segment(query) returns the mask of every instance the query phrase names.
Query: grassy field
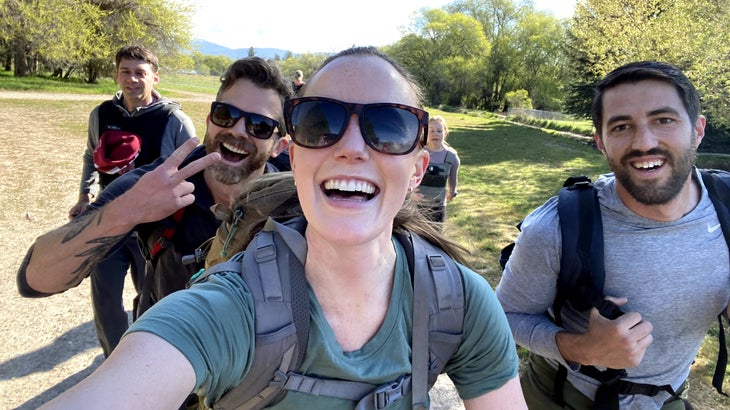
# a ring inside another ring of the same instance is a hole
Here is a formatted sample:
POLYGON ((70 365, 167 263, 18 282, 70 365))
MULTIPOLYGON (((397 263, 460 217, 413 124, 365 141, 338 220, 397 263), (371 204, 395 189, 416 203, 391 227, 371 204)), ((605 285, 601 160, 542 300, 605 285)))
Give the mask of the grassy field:
MULTIPOLYGON (((460 194, 448 207, 446 231, 471 251, 468 263, 493 285, 498 283, 501 272, 498 262, 499 249, 515 239, 518 231, 515 226, 525 215, 556 193, 567 176, 583 174, 593 178, 608 171, 605 160, 592 144, 547 130, 517 125, 492 114, 480 112, 446 112, 430 109, 431 115, 440 114, 446 117, 451 132, 448 141, 459 153, 462 163, 459 176, 460 194)), ((98 86, 59 83, 36 79, 16 80, 0 72, 0 90, 57 92, 87 94, 92 98, 73 100, 46 101, 15 99, 2 101, 3 109, 0 116, 15 112, 21 119, 42 107, 42 115, 32 114, 34 120, 48 122, 65 138, 68 144, 74 144, 73 153, 61 152, 53 166, 71 174, 70 181, 75 181, 80 170, 80 152, 85 141, 86 120, 92 107, 109 96, 117 88, 108 79, 98 86)), ((163 75, 159 88, 163 95, 182 101, 183 107, 193 120, 200 137, 204 132, 204 119, 217 87, 217 79, 211 77, 163 75)), ((692 371, 691 397, 700 409, 730 408, 730 400, 721 397, 708 388, 717 352, 715 336, 708 338, 692 371)), ((707 157, 703 154, 699 157, 701 165, 710 163, 727 169, 728 161, 723 157, 707 157)), ((38 207, 64 213, 72 203, 39 203, 38 207)), ((0 189, 5 197, 23 197, 23 188, 13 189, 4 182, 5 189, 0 189)), ((51 188, 74 193, 74 184, 51 188)), ((26 249, 24 243, 18 248, 26 249)), ((50 145, 45 150, 55 149, 50 145)), ((550 124, 537 124, 544 127, 550 124)))

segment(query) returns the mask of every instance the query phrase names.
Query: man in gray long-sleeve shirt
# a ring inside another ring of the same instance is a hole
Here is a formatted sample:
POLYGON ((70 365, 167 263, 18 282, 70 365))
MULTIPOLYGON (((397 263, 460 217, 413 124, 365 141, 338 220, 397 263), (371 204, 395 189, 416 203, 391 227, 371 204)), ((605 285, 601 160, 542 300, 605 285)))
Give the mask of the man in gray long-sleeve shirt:
MULTIPOLYGON (((562 326, 556 325, 549 310, 555 298, 561 255, 561 238, 557 210, 557 198, 552 198, 526 218, 496 293, 505 310, 517 343, 531 351, 530 361, 522 377, 522 385, 530 408, 564 408, 552 397, 559 364, 569 370, 562 391, 564 403, 574 409, 591 408, 594 404, 600 382, 580 371, 586 367, 626 369, 624 381, 655 386, 670 385, 675 392, 682 394, 690 367, 711 324, 720 313, 726 314, 730 297, 730 257, 717 214, 694 164, 696 150, 704 135, 705 119, 700 113, 699 98, 694 87, 680 70, 668 64, 653 62, 630 63, 613 71, 598 84, 593 104, 593 119, 597 146, 607 159, 613 173, 601 176, 596 182, 603 225, 605 280, 603 293, 626 313, 613 321, 601 316, 595 310, 581 312, 567 304, 562 310, 562 326)), ((620 409, 656 409, 685 408, 682 399, 658 388, 655 394, 619 394, 620 409)))
MULTIPOLYGON (((134 45, 121 48, 116 54, 115 79, 120 89, 113 97, 93 109, 89 119, 87 148, 84 154, 79 199, 69 211, 69 218, 73 219, 87 208, 90 202, 92 185, 97 182, 100 191, 129 169, 146 165, 161 157, 167 156, 196 134, 192 121, 182 110, 179 104, 161 96, 153 87, 159 82, 158 60, 155 54, 145 47, 134 45), (107 159, 112 153, 105 140, 114 132, 137 135, 141 147, 128 168, 112 167, 107 159)), ((136 236, 130 236, 122 247, 97 264, 91 276, 91 295, 97 336, 106 357, 111 353, 128 327, 128 317, 123 305, 123 292, 126 273, 129 268, 137 292, 141 289, 144 277, 145 261, 138 247, 136 236)))

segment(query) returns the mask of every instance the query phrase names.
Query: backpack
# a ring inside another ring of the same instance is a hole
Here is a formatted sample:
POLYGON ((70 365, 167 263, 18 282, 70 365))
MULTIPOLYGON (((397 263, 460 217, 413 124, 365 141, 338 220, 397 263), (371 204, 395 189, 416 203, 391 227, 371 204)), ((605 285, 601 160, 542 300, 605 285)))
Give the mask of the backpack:
POLYGON ((448 178, 454 163, 456 162, 456 154, 447 148, 444 163, 429 163, 427 169, 419 186, 426 187, 444 188, 447 184, 448 178))
MULTIPOLYGON (((562 239, 561 267, 556 286, 556 297, 553 303, 553 321, 562 327, 561 309, 568 301, 577 310, 585 311, 595 306, 601 315, 609 319, 615 319, 623 314, 619 306, 605 299, 602 291, 605 277, 603 246, 603 233, 598 196, 590 179, 584 176, 568 177, 558 194, 558 213, 562 239)), ((594 408, 618 408, 618 394, 639 394, 653 396, 664 390, 676 398, 680 398, 670 385, 658 386, 634 383, 622 380, 627 374, 624 369, 608 369, 601 371, 592 366, 581 366, 580 372, 601 382, 594 401, 594 408)), ((726 241, 730 247, 730 173, 716 170, 699 170, 717 213, 726 241)), ((721 313, 718 317, 719 329, 719 347, 718 358, 712 384, 720 394, 726 395, 721 389, 727 361, 727 354, 721 313)), ((568 369, 560 365, 555 381, 553 396, 559 403, 563 402, 562 392, 568 369)), ((504 269, 514 247, 513 242, 501 250, 500 263, 504 269)), ((516 227, 521 227, 521 221, 516 227)))
POLYGON ((297 373, 307 347, 309 323, 309 303, 307 286, 303 268, 306 255, 306 242, 303 236, 306 223, 303 217, 291 217, 300 211, 290 171, 257 178, 239 198, 230 213, 219 209, 217 213, 225 218, 212 242, 206 261, 209 268, 191 280, 192 285, 218 272, 235 272, 241 274, 254 296, 255 309, 256 349, 251 368, 240 384, 226 392, 212 407, 218 409, 260 409, 281 399, 289 390, 348 399, 358 402, 357 409, 377 409, 385 407, 412 391, 413 408, 427 408, 428 391, 460 344, 463 329, 464 291, 460 270, 443 250, 408 232, 395 232, 394 236, 405 249, 414 288, 414 300, 412 342, 412 373, 380 386, 356 381, 320 379, 297 373), (264 201, 274 217, 262 219, 267 210, 257 208, 256 202, 264 201), (292 201, 296 202, 296 209, 284 210, 292 201), (228 261, 220 262, 234 253, 238 253, 228 261))

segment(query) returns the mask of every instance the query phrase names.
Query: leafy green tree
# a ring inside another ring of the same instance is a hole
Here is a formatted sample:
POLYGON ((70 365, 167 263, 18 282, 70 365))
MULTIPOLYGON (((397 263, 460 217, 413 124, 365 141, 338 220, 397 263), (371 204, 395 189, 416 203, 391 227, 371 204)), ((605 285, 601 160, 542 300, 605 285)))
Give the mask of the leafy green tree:
POLYGON ((205 55, 195 50, 191 55, 193 62, 195 71, 200 74, 209 75, 220 76, 224 73, 226 69, 233 61, 230 57, 220 55, 216 56, 212 55, 205 55))
POLYGON ((565 67, 567 61, 561 45, 565 42, 565 29, 562 21, 544 12, 527 11, 518 22, 514 37, 514 42, 520 63, 517 68, 517 86, 527 91, 532 100, 532 106, 540 110, 560 111, 562 107, 563 96, 562 87, 566 79, 565 67))
POLYGON ((451 13, 438 9, 424 9, 412 28, 414 32, 405 36, 395 44, 385 50, 413 73, 427 91, 431 105, 445 104, 455 106, 465 105, 470 101, 474 104, 479 98, 480 67, 489 51, 489 45, 478 22, 474 19, 462 13, 451 13))
POLYGON ((512 91, 506 93, 506 100, 508 105, 509 106, 505 108, 512 108, 533 109, 532 102, 527 90, 521 89, 520 90, 512 91))
POLYGON ((446 7, 448 11, 455 13, 463 13, 475 19, 481 24, 483 32, 491 46, 482 75, 483 107, 492 110, 498 109, 504 101, 505 93, 516 86, 518 68, 519 64, 518 56, 519 54, 514 39, 515 33, 522 9, 514 4, 513 0, 458 0, 446 7))
POLYGON ((5 0, 0 12, 0 44, 12 48, 16 76, 24 76, 42 69, 49 69, 56 74, 67 77, 74 70, 83 69, 87 82, 96 82, 99 76, 111 73, 113 56, 120 47, 136 43, 143 44, 156 51, 163 67, 175 68, 179 57, 189 48, 192 9, 190 5, 179 0, 83 0, 79 1, 57 0, 5 0))
POLYGON ((289 52, 287 55, 288 57, 282 60, 276 61, 277 64, 285 77, 294 80, 294 72, 297 70, 301 70, 304 75, 304 81, 306 82, 314 72, 329 55, 321 53, 307 53, 295 55, 289 52))
POLYGON ((628 62, 643 60, 658 60, 675 64, 687 74, 695 83, 702 96, 704 110, 710 120, 724 127, 730 126, 730 113, 727 106, 730 93, 730 74, 727 68, 727 59, 730 54, 730 2, 707 0, 655 0, 647 1, 625 0, 579 0, 569 31, 567 52, 571 61, 572 71, 568 107, 576 114, 587 114, 593 86, 596 81, 613 69, 628 62))

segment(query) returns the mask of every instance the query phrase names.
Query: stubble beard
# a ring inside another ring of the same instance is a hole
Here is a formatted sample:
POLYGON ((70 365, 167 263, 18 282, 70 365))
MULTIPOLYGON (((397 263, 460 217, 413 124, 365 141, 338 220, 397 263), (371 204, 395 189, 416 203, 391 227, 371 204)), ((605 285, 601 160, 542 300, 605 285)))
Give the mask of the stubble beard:
MULTIPOLYGON (((233 185, 241 182, 247 179, 251 174, 265 166, 268 157, 268 153, 259 151, 258 146, 251 141, 247 141, 243 144, 248 154, 247 156, 239 166, 232 166, 226 163, 220 162, 214 164, 208 167, 207 171, 215 180, 227 185, 233 185)), ((225 133, 221 133, 212 137, 206 134, 205 145, 207 153, 216 152, 220 152, 220 144, 224 141, 237 138, 225 133)))
POLYGON ((696 157, 695 139, 693 135, 690 145, 684 149, 678 157, 665 150, 657 148, 646 152, 632 151, 623 156, 618 162, 612 159, 607 160, 618 181, 635 200, 645 205, 662 205, 668 203, 677 196, 682 189, 695 163, 696 157), (671 170, 669 177, 664 183, 638 181, 634 179, 629 171, 631 159, 645 155, 663 155, 666 159, 664 166, 669 166, 671 170))

